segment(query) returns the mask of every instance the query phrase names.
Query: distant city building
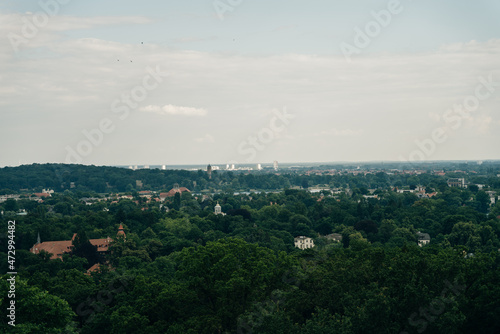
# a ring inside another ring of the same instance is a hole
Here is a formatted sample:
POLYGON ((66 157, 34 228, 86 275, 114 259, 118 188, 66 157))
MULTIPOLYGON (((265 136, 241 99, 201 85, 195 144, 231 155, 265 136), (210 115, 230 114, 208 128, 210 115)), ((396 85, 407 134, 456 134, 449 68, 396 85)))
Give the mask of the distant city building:
POLYGON ((212 171, 212 166, 209 164, 208 163, 207 170, 208 178, 211 179, 212 171))
MULTIPOLYGON (((486 193, 489 197, 490 199, 491 205, 495 205, 496 201, 496 192, 494 191, 486 191, 486 193)), ((499 197, 500 199, 500 196, 499 197)))
POLYGON ((431 239, 429 234, 427 233, 425 233, 417 232, 418 244, 421 247, 429 243, 431 239))
POLYGON ((314 241, 312 238, 303 236, 299 236, 294 238, 294 242, 295 246, 296 247, 300 249, 306 249, 314 247, 314 241))
POLYGON ((20 195, 1 195, 0 198, 0 203, 7 201, 8 199, 12 199, 17 201, 18 200, 20 199, 20 195))
POLYGON ((260 163, 258 164, 257 165, 257 170, 262 170, 262 167, 260 163))
POLYGON ((278 161, 274 161, 273 163, 273 167, 275 171, 277 171, 279 167, 278 165, 278 161))
POLYGON ((23 216, 27 215, 27 213, 25 209, 21 209, 15 214, 19 216, 23 216))
POLYGON ((166 165, 162 165, 162 169, 161 167, 162 170, 166 170, 166 165))
POLYGON ((467 185, 464 178, 449 178, 447 182, 448 186, 451 187, 467 188, 467 185))

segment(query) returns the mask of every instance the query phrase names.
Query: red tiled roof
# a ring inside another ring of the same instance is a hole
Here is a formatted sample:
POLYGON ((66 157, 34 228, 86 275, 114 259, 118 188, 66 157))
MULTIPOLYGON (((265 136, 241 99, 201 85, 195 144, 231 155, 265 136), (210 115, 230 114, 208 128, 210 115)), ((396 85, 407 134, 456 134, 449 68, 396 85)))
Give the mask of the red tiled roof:
POLYGON ((40 197, 51 197, 51 194, 47 193, 34 193, 35 196, 40 197))
POLYGON ((51 259, 55 259, 58 258, 62 259, 62 254, 71 252, 72 246, 72 240, 66 241, 49 241, 34 245, 30 250, 31 253, 38 254, 43 250, 48 252, 52 254, 51 259))
POLYGON ((121 223, 118 229, 117 236, 122 235, 126 238, 126 233, 125 235, 124 229, 122 225, 121 223))
POLYGON ((98 263, 96 263, 87 270, 87 274, 89 274, 91 272, 98 271, 100 268, 100 264, 98 263))
MULTIPOLYGON (((30 250, 31 253, 38 254, 43 250, 48 252, 52 254, 51 259, 55 259, 57 258, 62 259, 62 254, 71 252, 73 247, 72 242, 76 234, 74 234, 72 240, 60 241, 49 241, 34 245, 30 250)), ((97 252, 104 252, 108 251, 109 243, 114 240, 108 237, 104 239, 91 239, 89 240, 92 245, 97 246, 97 252)))
POLYGON ((104 252, 108 251, 109 247, 109 244, 114 240, 112 239, 108 237, 109 238, 99 239, 91 239, 89 240, 92 245, 97 246, 97 251, 100 252, 104 252))
POLYGON ((110 271, 114 271, 115 269, 107 262, 103 264, 97 263, 95 264, 87 270, 86 275, 91 275, 92 272, 102 272, 103 269, 106 268, 110 271))
POLYGON ((176 193, 180 193, 181 194, 184 192, 190 192, 190 190, 184 187, 179 187, 181 188, 175 189, 175 188, 170 190, 168 193, 162 193, 160 194, 160 198, 171 197, 175 196, 176 193))

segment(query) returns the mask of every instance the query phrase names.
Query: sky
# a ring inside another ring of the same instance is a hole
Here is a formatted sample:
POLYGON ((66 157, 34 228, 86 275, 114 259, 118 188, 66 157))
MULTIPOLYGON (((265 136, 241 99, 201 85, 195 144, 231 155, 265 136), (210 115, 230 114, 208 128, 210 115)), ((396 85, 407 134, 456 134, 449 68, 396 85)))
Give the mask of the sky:
POLYGON ((24 1, 4 0, 0 6, 0 167, 36 163, 74 163, 104 165, 250 164, 280 162, 467 160, 500 159, 500 10, 500 2, 493 0, 418 0, 360 1, 321 0, 218 0, 164 1, 54 0, 24 1))

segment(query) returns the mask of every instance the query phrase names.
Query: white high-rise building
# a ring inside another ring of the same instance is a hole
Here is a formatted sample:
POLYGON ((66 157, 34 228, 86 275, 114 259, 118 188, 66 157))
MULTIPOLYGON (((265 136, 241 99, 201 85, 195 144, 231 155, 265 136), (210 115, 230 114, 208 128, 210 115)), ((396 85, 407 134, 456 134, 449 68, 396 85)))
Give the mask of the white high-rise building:
POLYGON ((257 165, 257 170, 262 170, 262 167, 260 163, 258 164, 257 165))
POLYGON ((274 166, 274 170, 278 170, 279 166, 278 168, 278 161, 274 161, 273 166, 274 166))

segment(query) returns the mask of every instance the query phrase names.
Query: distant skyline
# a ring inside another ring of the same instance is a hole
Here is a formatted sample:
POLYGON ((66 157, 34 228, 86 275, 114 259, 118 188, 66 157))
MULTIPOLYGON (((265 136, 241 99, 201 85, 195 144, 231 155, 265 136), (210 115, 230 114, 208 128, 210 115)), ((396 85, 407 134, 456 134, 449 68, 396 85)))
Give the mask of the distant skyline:
POLYGON ((6 0, 0 6, 0 167, 45 162, 120 165, 250 164, 280 162, 347 162, 429 160, 500 160, 500 19, 500 3, 496 1, 443 0, 437 3, 427 0, 355 1, 230 1, 226 0, 162 1, 89 1, 81 2, 66 0, 20 1, 6 0))

